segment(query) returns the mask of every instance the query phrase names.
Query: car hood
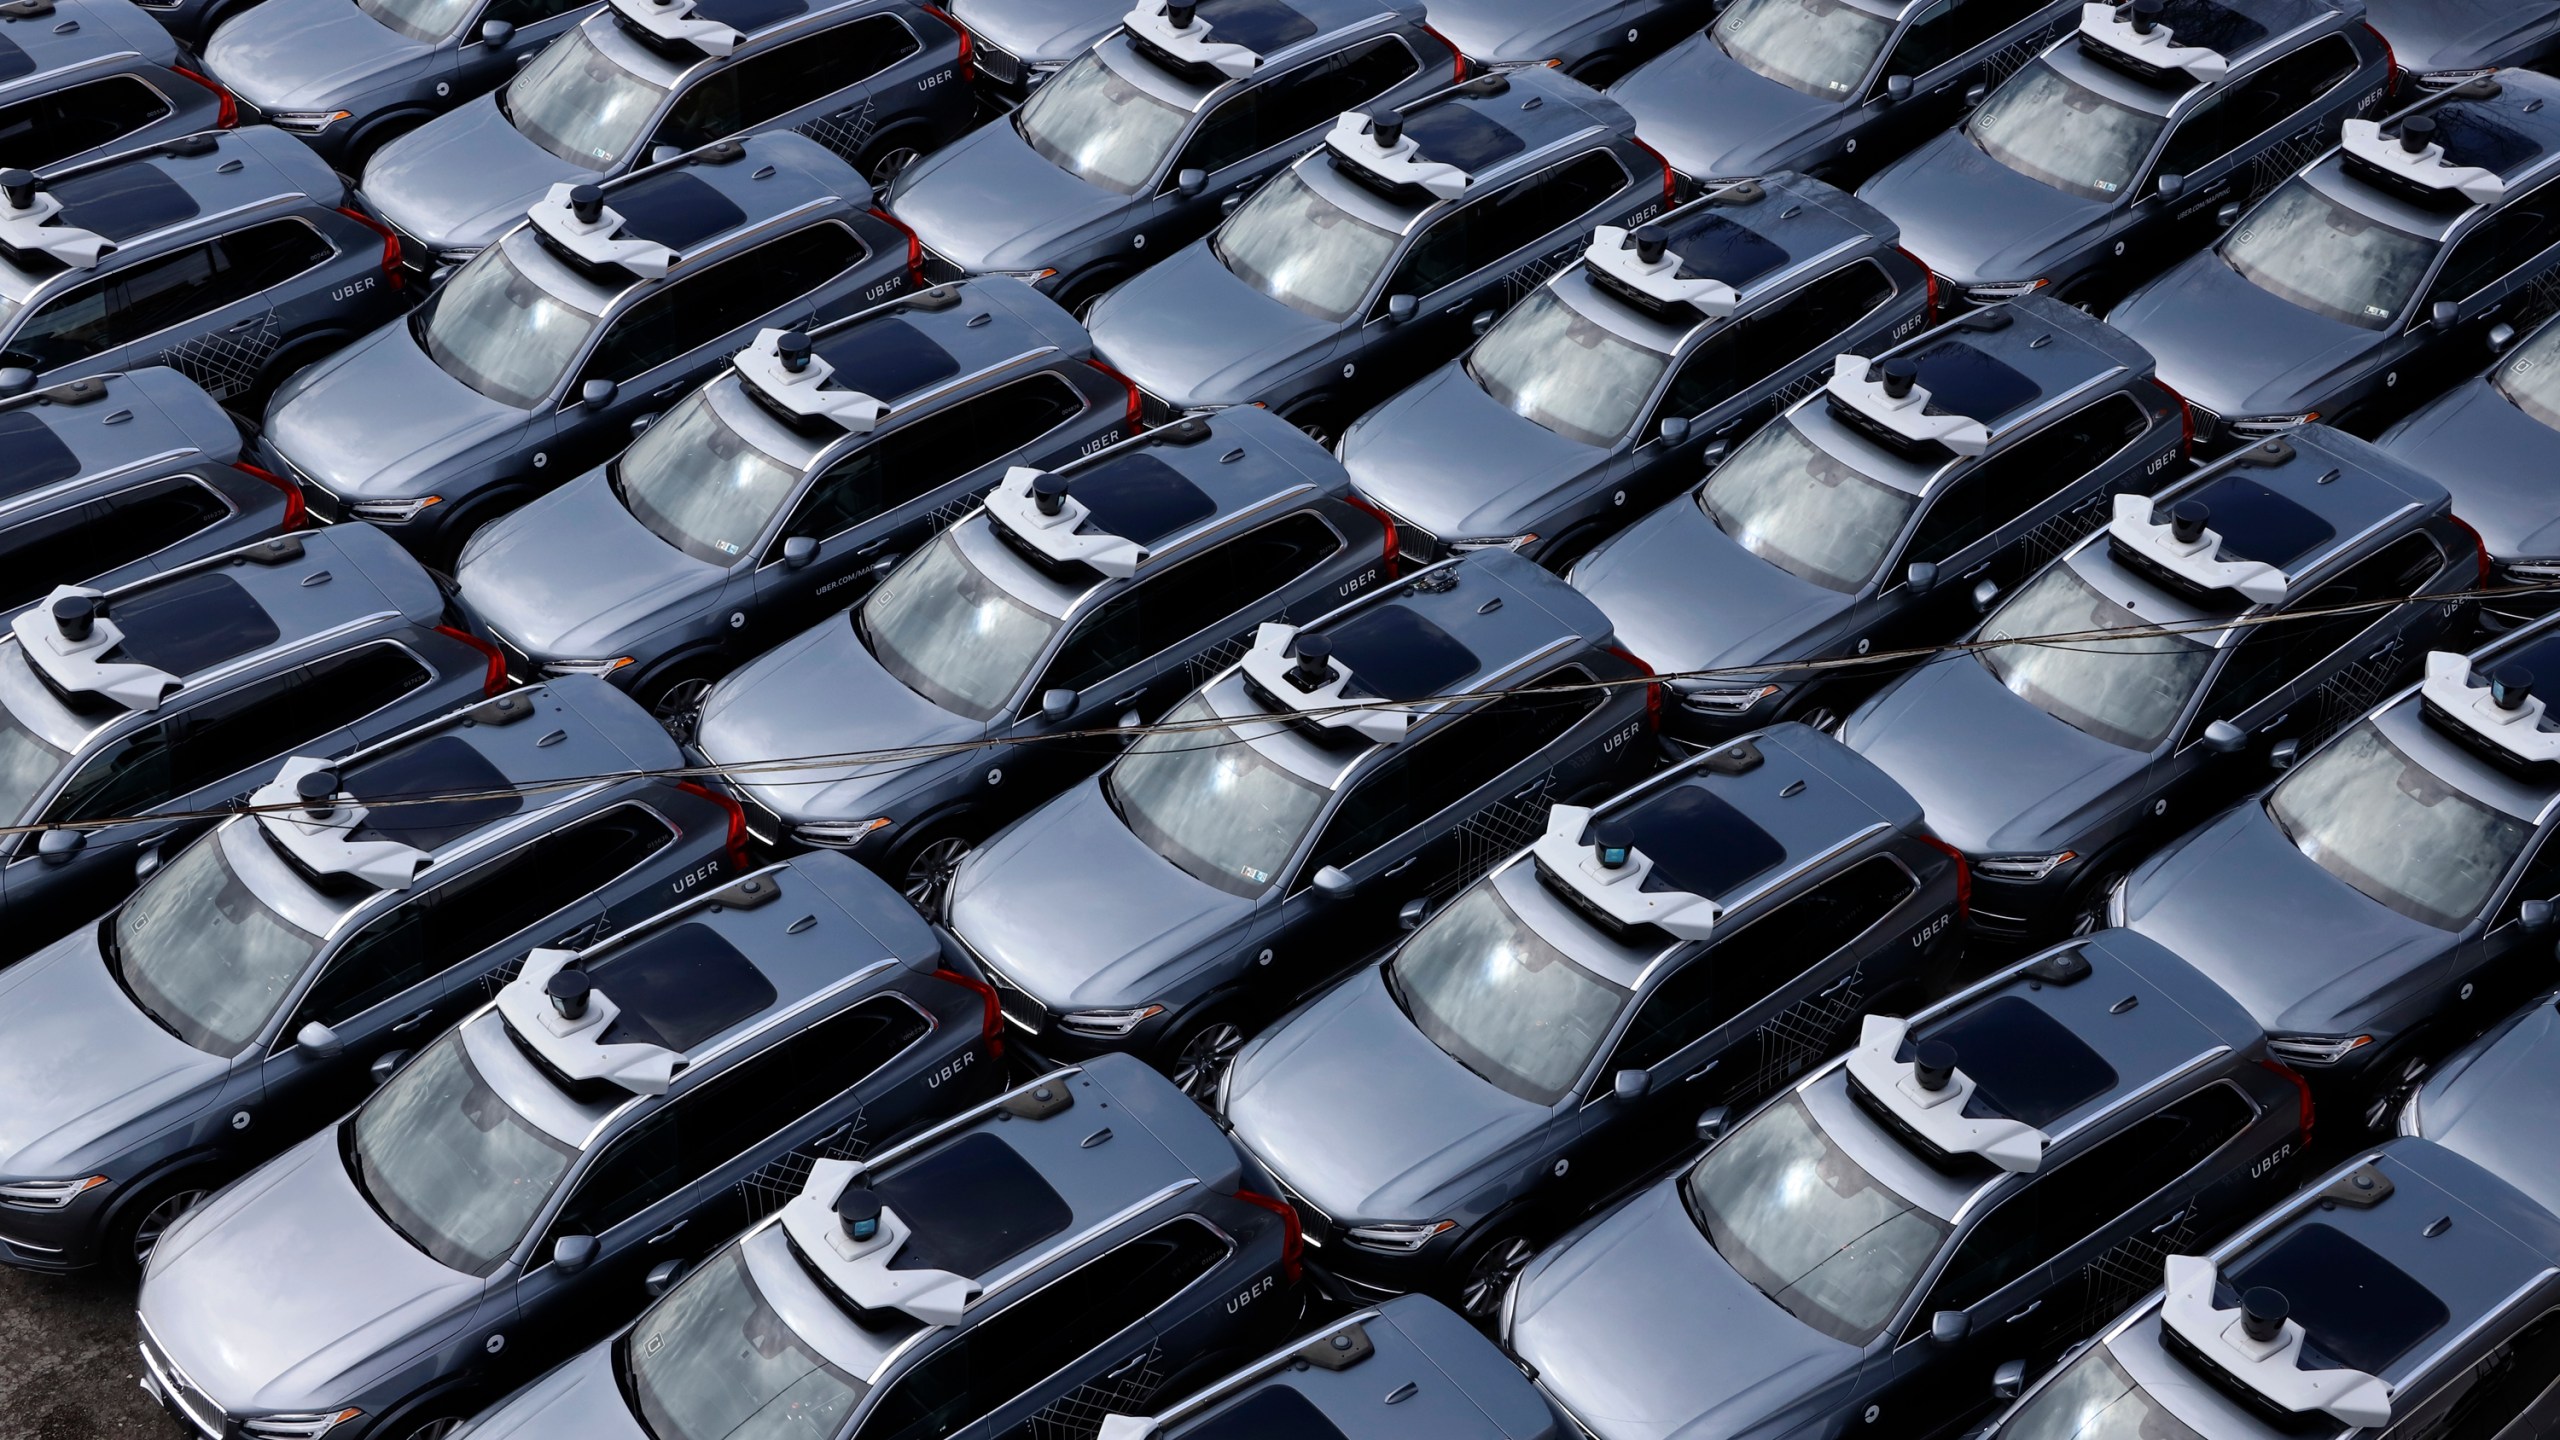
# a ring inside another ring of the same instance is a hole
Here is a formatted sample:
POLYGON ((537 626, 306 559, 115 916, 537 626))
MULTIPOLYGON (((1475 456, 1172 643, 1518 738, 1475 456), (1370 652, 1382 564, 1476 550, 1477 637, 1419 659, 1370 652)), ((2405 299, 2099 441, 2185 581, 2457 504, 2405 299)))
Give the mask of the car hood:
POLYGON ((228 1061, 189 1046, 138 1010, 109 971, 96 941, 96 926, 85 926, 0 974, 0 1176, 39 1178, 87 1173, 101 1143, 126 1125, 156 1117, 163 1124, 176 1124, 206 1104, 230 1068, 228 1061))
MULTIPOLYGON (((433 490, 440 467, 470 454, 478 445, 528 425, 529 414, 481 394, 440 368, 419 344, 404 319, 385 326, 291 378, 267 410, 265 439, 297 468, 335 494, 349 498, 399 498, 433 490)), ((244 16, 243 21, 265 13, 263 5, 244 16)))
POLYGON ((1960 131, 1947 131, 1870 179, 1857 195, 1880 209, 1899 226, 1901 246, 1957 285, 2035 279, 2048 275, 2065 256, 2055 254, 2110 214, 2112 206, 2072 195, 2000 165, 1960 131))
POLYGON ((139 1317, 181 1370, 222 1405, 236 1412, 325 1408, 341 1402, 357 1371, 394 1354, 437 1322, 467 1315, 485 1282, 438 1264, 390 1230, 354 1186, 339 1153, 335 1126, 299 1144, 217 1195, 168 1236, 153 1256, 138 1300, 139 1317))
POLYGON ((1607 614, 1618 640, 1659 674, 1751 664, 1796 656, 1795 643, 1853 607, 1855 598, 1806 581, 1754 555, 1722 531, 1702 510, 1691 492, 1680 495, 1596 549, 1573 569, 1572 584, 1607 614))
POLYGON ((600 658, 613 653, 622 640, 673 605, 717 592, 726 569, 690 557, 643 527, 613 493, 602 471, 594 471, 498 520, 476 537, 454 576, 465 606, 530 655, 549 658, 600 658))
POLYGON ((2560 1148, 2549 1144, 2551 1077, 2560 1073, 2560 1012, 2546 994, 2489 1038, 2455 1057, 2426 1083, 2417 1099, 2418 1134, 2468 1158, 2522 1190, 2546 1208, 2560 1214, 2560 1148))
MULTIPOLYGON (((715 764, 740 765, 768 759, 888 750, 960 741, 982 734, 985 726, 939 707, 892 677, 863 644, 846 615, 838 614, 783 643, 717 684, 703 705, 695 743, 715 764)), ((759 803, 789 821, 863 819, 876 814, 865 802, 936 762, 929 760, 797 769, 760 780, 751 773, 733 780, 759 803)))
POLYGON ((1116 213, 1131 200, 1090 184, 1041 157, 1015 130, 1010 119, 992 120, 910 167, 895 184, 888 208, 940 257, 967 270, 1038 268, 1057 244, 1083 226, 1116 213))
POLYGON ((2478 532, 2492 556, 2503 558, 2560 555, 2560 514, 2551 503, 2551 484, 2541 465, 2560 437, 2505 398, 2484 377, 2459 386, 2388 430, 2377 443, 2385 450, 2443 484, 2452 493, 2454 511, 2478 532))
POLYGON ((967 28, 991 44, 1025 61, 1062 62, 1071 59, 1119 24, 1126 13, 1117 0, 958 0, 950 10, 967 28))
POLYGON ((1549 498, 1568 483, 1608 458, 1608 451, 1580 444, 1521 417, 1493 399, 1465 373, 1462 362, 1452 361, 1388 400, 1346 430, 1339 453, 1356 489, 1393 513, 1446 539, 1513 534, 1544 516, 1549 498))
POLYGON ((1555 5, 1551 0, 1437 0, 1428 11, 1429 25, 1471 59, 1484 64, 1522 64, 1545 60, 1558 53, 1557 39, 1594 12, 1577 7, 1555 5))
POLYGON ((1855 1377, 1861 1351, 1804 1326, 1753 1287, 1715 1252, 1686 1211, 1673 1182, 1651 1185, 1615 1211, 1534 1260, 1520 1277, 1508 1347, 1573 1414, 1616 1440, 1706 1440, 1743 1434, 1760 1421, 1855 1377))
POLYGON ((1003 974, 1053 1011, 1158 1003, 1185 977, 1182 962, 1250 917, 1255 903, 1195 880, 1143 844, 1112 811, 1096 776, 1056 798, 1009 827, 965 859, 950 884, 949 913, 951 928, 1003 974))
POLYGON ((224 22, 205 44, 204 61, 212 76, 255 105, 270 109, 320 109, 382 83, 405 78, 430 66, 438 47, 402 36, 344 0, 266 0, 224 22))
POLYGON ((2474 68, 2514 62, 2519 57, 2512 53, 2523 39, 2551 32, 2560 8, 2539 0, 2370 0, 2368 20, 2387 37, 2397 63, 2405 70, 2418 72, 2474 68))
POLYGON ((2125 924, 2169 949, 2225 990, 2267 1030, 2316 1034, 2351 1032, 2379 1013, 2429 986, 2456 937, 2379 905, 2327 873, 2298 851, 2254 800, 2242 804, 2136 870, 2126 884, 2125 924))
POLYGON ((1224 1109, 1240 1141, 1315 1207, 1340 1221, 1429 1221, 1477 1187, 1484 1165, 1536 1136, 1548 1122, 1550 1111, 1509 1094, 1470 1072, 1425 1038, 1397 1004, 1376 966, 1346 980, 1237 1057, 1224 1109))
POLYGON ((1958 654, 1931 661, 1871 699, 1850 717, 1842 738, 1918 799, 1935 834, 1971 855, 2035 852, 2065 847, 2081 834, 2087 809, 2153 764, 2151 755, 2112 744, 2066 724, 2012 693, 1973 655, 1958 654))
POLYGON ((1766 78, 1735 61, 1714 42, 1711 32, 1701 31, 1632 71, 1607 92, 1634 116, 1637 132, 1684 174, 1700 179, 1754 175, 1790 166, 1804 134, 1832 116, 1839 107, 1766 78))
POLYGON ((1244 283, 1221 263, 1205 240, 1190 245, 1107 294, 1090 312, 1086 322, 1096 348, 1110 363, 1152 395, 1176 409, 1245 403, 1264 390, 1263 380, 1276 367, 1330 346, 1340 328, 1301 312, 1244 283), (1215 324, 1202 324, 1200 316, 1217 316, 1215 324))
POLYGON ((556 157, 516 130, 499 110, 495 94, 482 95, 386 144, 366 162, 360 188, 378 214, 435 251, 484 247, 524 217, 526 210, 556 182, 597 180, 599 175, 556 157))
POLYGON ((2155 358, 2157 377, 2180 395, 2227 418, 2290 413, 2315 408, 2341 375, 2381 343, 2385 335, 2321 316, 2258 288, 2210 250, 2194 255, 2136 291, 2107 315, 2107 320, 2155 358))
POLYGON ((592 1345, 483 1414, 469 1434, 475 1440, 650 1440, 649 1433, 634 1417, 614 1373, 613 1347, 609 1342, 592 1345))

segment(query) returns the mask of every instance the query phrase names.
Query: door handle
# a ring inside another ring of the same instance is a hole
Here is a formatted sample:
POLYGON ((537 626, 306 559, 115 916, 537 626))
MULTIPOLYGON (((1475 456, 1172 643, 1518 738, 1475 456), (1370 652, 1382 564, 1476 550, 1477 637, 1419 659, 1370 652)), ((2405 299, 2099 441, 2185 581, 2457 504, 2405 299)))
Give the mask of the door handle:
POLYGON ((419 1011, 393 1024, 390 1028, 391 1033, 400 1033, 410 1031, 425 1022, 434 1012, 432 1007, 419 1011))
POLYGON ((1693 1082, 1703 1077, 1715 1069, 1720 1063, 1721 1056, 1708 1061, 1697 1069, 1683 1077, 1683 1084, 1693 1082))
POLYGON ((262 317, 252 316, 235 322, 226 328, 230 332, 235 332, 243 330, 257 323, 262 317))
POLYGON ((1115 1380, 1120 1379, 1134 1372, 1145 1364, 1151 1352, 1147 1351, 1140 1351, 1106 1372, 1104 1378, 1115 1380))
POLYGON ((1114 707, 1130 705, 1147 695, 1147 687, 1142 685, 1110 701, 1110 705, 1114 707))
POLYGON ((2182 1207, 2151 1227, 2148 1233, 2155 1235, 2160 1235, 2186 1220, 2190 1211, 2182 1207))
POLYGON ((2038 1299, 2006 1317, 2003 1324, 2014 1324, 2027 1318, 2041 1307, 2042 1300, 2038 1299))
POLYGON ((1420 856, 1417 852, 1381 872, 1380 878, 1385 879, 1395 876, 1410 868, 1419 860, 1420 856))
POLYGON ((1852 986, 1859 977, 1859 972, 1852 971, 1818 992, 1816 998, 1828 998, 1852 986))
POLYGON ((646 1243, 653 1245, 667 1241, 684 1229, 689 1222, 689 1217, 676 1221, 660 1231, 647 1237, 646 1243))

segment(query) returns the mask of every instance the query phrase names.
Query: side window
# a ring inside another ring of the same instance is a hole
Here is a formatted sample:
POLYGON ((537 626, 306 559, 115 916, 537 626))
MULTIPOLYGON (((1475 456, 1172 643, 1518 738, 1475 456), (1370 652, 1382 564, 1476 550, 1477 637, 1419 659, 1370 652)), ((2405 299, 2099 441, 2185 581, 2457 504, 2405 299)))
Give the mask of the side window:
POLYGON ((2448 1437, 2472 1437, 2476 1440, 2528 1440, 2551 1431, 2534 1426, 2513 1431, 2502 1429, 2530 1413, 2545 1424, 2560 1416, 2560 1407, 2553 1404, 2554 1374, 2560 1374, 2560 1310, 2545 1313, 2466 1375, 2472 1387, 2452 1406, 2442 1430, 2423 1433, 2448 1437))
POLYGON ((1174 170, 1193 167, 1214 175, 1220 170, 1333 121, 1342 112, 1355 109, 1415 73, 1418 64, 1402 39, 1388 36, 1247 89, 1219 105, 1198 127, 1174 170))
POLYGON ((1597 150, 1513 183, 1487 197, 1474 199, 1434 224, 1408 252, 1388 290, 1392 294, 1424 296, 1498 262, 1541 239, 1625 189, 1628 174, 1612 153, 1597 150))
POLYGON ((834 466, 814 484, 766 560, 779 560, 783 541, 791 536, 828 537, 881 515, 1029 445, 1083 411, 1086 401, 1062 376, 1045 371, 960 402, 881 435, 834 466))
POLYGON ((134 342, 246 299, 327 259, 332 250, 313 228, 296 220, 262 224, 117 273, 109 295, 110 331, 115 343, 134 342))
POLYGON ((501 20, 522 27, 538 23, 582 6, 587 0, 493 0, 482 15, 483 20, 501 20))
MULTIPOLYGON (((2204 702, 2190 727, 2188 739, 2198 738, 2213 720, 2231 719, 2275 694, 2371 626, 2387 618, 2390 611, 2355 611, 2256 628, 2238 638, 2234 652, 2208 686, 2204 702)), ((2302 608, 2312 610, 2407 594, 2443 567, 2446 558, 2422 532, 2406 536, 2357 564, 2303 599, 2302 608)))
POLYGON ((421 937, 421 914, 426 897, 418 897, 371 921, 342 944, 282 1032, 278 1047, 290 1045, 302 1025, 313 1021, 332 1026, 344 1024, 375 1005, 429 978, 439 967, 430 964, 421 937))
POLYGON ((1649 1069, 1710 1032, 1718 1022, 1716 996, 1730 989, 1720 977, 1723 951, 1717 947, 1693 956, 1640 1003, 1607 1066, 1600 1073, 1602 1086, 1620 1069, 1649 1069))
POLYGON ((740 97, 739 79, 744 63, 719 68, 685 90, 671 106, 656 135, 655 143, 689 149, 739 132, 747 118, 740 97))
POLYGON ((1765 372, 1759 368, 1760 354, 1741 326, 1728 326, 1711 333, 1678 366, 1658 412, 1658 417, 1695 418, 1734 398, 1750 380, 1765 372))
POLYGON ((1082 689, 1172 647, 1197 632, 1263 600, 1342 548, 1341 538, 1319 516, 1301 511, 1241 535, 1125 590, 1095 608, 1064 643, 1039 688, 1082 689))
POLYGON ((280 283, 328 260, 334 252, 326 240, 312 227, 296 220, 268 222, 227 236, 216 242, 228 291, 224 299, 242 298, 280 283))
POLYGON ((787 43, 772 51, 740 61, 729 70, 738 107, 737 130, 751 129, 856 84, 922 47, 897 16, 881 14, 787 43))
POLYGON ((596 892, 671 842, 676 836, 667 823, 637 806, 622 806, 533 841, 423 896, 424 938, 432 963, 440 967, 460 962, 596 892))
POLYGON ((2146 191, 2155 190, 2157 177, 2165 174, 2192 175, 2219 159, 2245 137, 2229 134, 2229 94, 2207 98, 2177 124, 2144 186, 2146 191))
POLYGON ((1897 74, 1918 80, 2029 17, 2041 0, 1939 0, 1924 8, 1904 32, 1878 80, 1879 88, 1885 79, 1897 74))
POLYGON ((104 575, 149 556, 229 517, 231 510, 221 497, 194 477, 180 476, 29 520, 0 532, 0 608, 18 607, 43 597, 56 584, 104 575))
MULTIPOLYGON (((430 681, 431 674, 413 654, 399 646, 385 643, 371 645, 315 662, 304 669, 305 684, 295 702, 309 718, 303 724, 319 721, 320 727, 308 733, 319 734, 360 720, 430 681)), ((270 747, 264 754, 284 754, 283 749, 270 747)), ((302 726, 288 726, 287 731, 298 731, 302 726)))
POLYGON ((169 794, 181 795, 264 764, 340 727, 325 711, 321 696, 313 695, 291 672, 254 683, 186 709, 168 720, 173 739, 169 794))
POLYGON ((2455 243, 2429 293, 2429 302, 2462 299, 2496 283, 2560 239, 2560 181, 2551 181, 2508 203, 2455 243))
POLYGON ((1761 362, 1757 374, 1770 374, 1785 363, 1811 353, 1831 354, 1829 343, 1891 299, 1895 289, 1888 275, 1873 261, 1861 260, 1815 280, 1774 305, 1748 316, 1744 323, 1753 350, 1761 362))
POLYGON ((100 748, 68 781, 47 812, 49 819, 79 820, 139 813, 165 801, 171 794, 171 762, 168 732, 172 719, 146 725, 100 748))
POLYGON ((2138 402, 2118 393, 2057 421, 1984 461, 1935 499, 1917 526, 1904 560, 1941 562, 1985 536, 2017 520, 2093 470, 2145 430, 2149 421, 2138 402))
POLYGON ((108 276, 79 283, 43 301, 32 316, 28 316, 9 338, 7 352, 13 361, 41 371, 69 364, 109 348, 114 342, 109 322, 108 293, 118 277, 108 276))
POLYGON ((602 378, 624 383, 685 355, 789 303, 862 258, 866 252, 858 238, 843 224, 823 223, 783 236, 642 298, 612 322, 581 373, 581 380, 602 378))
POLYGON ((0 107, 0 166, 36 169, 111 142, 172 113, 171 102, 136 75, 118 75, 0 107))
POLYGON ((2560 840, 2546 838, 2531 861, 2527 864, 2501 910, 2498 923, 2502 925, 2515 918, 2526 900, 2560 901, 2560 840))
POLYGON ((2331 35, 2273 62, 2226 92, 2223 136, 2228 147, 2254 139, 2292 117, 2349 78, 2358 67, 2353 46, 2343 35, 2331 35))

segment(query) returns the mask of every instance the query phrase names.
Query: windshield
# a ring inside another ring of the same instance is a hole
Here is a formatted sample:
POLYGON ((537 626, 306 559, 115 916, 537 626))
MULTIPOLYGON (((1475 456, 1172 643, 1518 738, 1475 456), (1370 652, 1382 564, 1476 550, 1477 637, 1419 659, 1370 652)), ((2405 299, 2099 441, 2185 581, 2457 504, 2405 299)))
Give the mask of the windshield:
POLYGON ((448 1032, 393 1077, 358 1110, 349 1125, 348 1162, 355 1181, 391 1226, 438 1263, 468 1273, 485 1275, 512 1251, 578 1154, 521 1116, 489 1086, 465 1051, 462 1030, 448 1032))
POLYGON ((5 705, 0 705, 0 821, 14 821, 27 814, 59 772, 68 755, 48 744, 25 727, 5 705))
POLYGON ((2399 230, 2335 201, 2298 176, 2250 213, 2220 250, 2234 269, 2261 288, 2302 308, 2367 329, 2385 329, 2404 310, 2428 269, 2438 242, 2399 230))
POLYGON ((1153 175, 1180 137, 1190 117, 1188 111, 1152 96, 1118 74, 1096 53, 1089 51, 1033 92, 1015 115, 1015 128, 1036 153, 1091 184, 1122 195, 1135 193, 1153 175))
POLYGON ((1238 895, 1256 896, 1269 886, 1322 807, 1327 791, 1289 772, 1220 723, 1204 696, 1194 695, 1127 751, 1106 774, 1105 789, 1118 814, 1138 838, 1192 877, 1238 895))
POLYGON ((1892 22, 1838 0, 1739 0, 1715 23, 1714 41, 1737 61, 1757 73, 1806 94, 1828 99, 1842 98, 1856 90, 1892 34, 1892 22))
POLYGON ((592 171, 609 171, 636 147, 668 92, 623 68, 598 49, 584 29, 574 29, 540 52, 503 92, 503 108, 513 127, 556 157, 592 171))
POLYGON ((1243 205, 1212 239, 1212 250, 1228 269, 1247 284, 1298 311, 1327 322, 1338 322, 1352 314, 1393 255, 1397 235, 1357 218, 1306 184, 1295 167, 1285 171, 1243 205))
POLYGON ((1015 599, 973 565, 960 549, 958 529, 944 531, 923 551, 888 575, 852 614, 857 633, 881 665, 896 679, 941 708, 981 721, 995 714, 1038 660, 1061 621, 1015 599))
POLYGON ((1633 343, 1582 315, 1550 288, 1543 287, 1497 322, 1467 356, 1465 371, 1490 396, 1519 416, 1578 443, 1609 448, 1627 431, 1670 359, 1667 354, 1633 343))
POLYGON ((2204 1440, 2201 1436, 2140 1389, 2102 1343, 2090 1347, 2016 1412, 1998 1431, 1999 1440, 2204 1440))
POLYGON ((598 319, 557 298, 525 276, 503 245, 493 245, 466 263, 430 299, 416 330, 423 347, 441 369, 485 396, 517 409, 532 409, 546 399, 581 352, 598 319))
POLYGON ((423 42, 438 41, 451 34, 478 9, 477 0, 357 0, 357 9, 402 37, 423 42))
POLYGON ((149 879, 114 915, 111 962, 120 981, 142 1009, 189 1045, 220 1056, 234 1055, 255 1037, 289 995, 318 948, 321 938, 294 926, 264 904, 235 873, 223 848, 223 832, 218 828, 185 849, 149 879))
POLYGON ((2302 853, 2338 879, 2401 914, 2447 930, 2459 929, 2477 912, 2533 834, 2531 824, 2475 801, 2405 755, 2368 720, 2313 756, 2278 784, 2268 798, 2269 813, 2302 853))
POLYGON ((645 528, 694 559, 725 565, 742 554, 791 495, 801 477, 800 469, 760 450, 731 428, 712 407, 708 387, 694 391, 634 440, 614 464, 613 479, 621 499, 645 528))
POLYGON ((1967 133, 1986 154, 2009 169, 2081 198, 2110 201, 2131 185, 2165 123, 2165 117, 2117 103, 2080 84, 2039 59, 1997 90, 1966 125, 1967 133))
POLYGON ((1816 445, 1788 421, 1765 426, 1714 472, 1698 493, 1698 503, 1719 528, 1747 550, 1798 577, 1836 591, 1853 593, 1876 572, 1918 500, 1916 496, 1872 479, 1816 445))
POLYGON ((2492 372, 2491 384, 2512 403, 2546 427, 2560 429, 2560 322, 2545 327, 2492 372))
POLYGON ((1544 1106, 1565 1095, 1607 1033, 1628 993, 1576 965, 1520 920, 1489 883, 1477 884, 1424 926, 1389 961, 1385 978, 1421 1033, 1463 1065, 1511 1093, 1544 1106))
MULTIPOLYGON (((2146 751, 2166 737, 2210 666, 2212 649, 2192 639, 2157 631, 2145 634, 2044 643, 1990 645, 1977 652, 1983 664, 2014 693, 2064 723, 2107 742, 2146 751)), ((1984 641, 2148 627, 2148 622, 2100 594, 2066 563, 2053 566, 1994 614, 1981 633, 1984 641)))
POLYGON ((630 1397, 652 1440, 824 1440, 836 1434, 868 1386, 828 1363, 806 1345, 760 1294, 739 1247, 731 1244, 646 1312, 618 1346, 630 1397))
POLYGON ((1704 1156, 1682 1181, 1681 1193, 1691 1215, 1711 1244, 1744 1278, 1801 1321, 1832 1338, 1858 1343, 1881 1329, 1932 1258, 1948 1228, 1872 1178, 1817 1126, 1799 1098, 1791 1095, 1753 1117, 1704 1156))

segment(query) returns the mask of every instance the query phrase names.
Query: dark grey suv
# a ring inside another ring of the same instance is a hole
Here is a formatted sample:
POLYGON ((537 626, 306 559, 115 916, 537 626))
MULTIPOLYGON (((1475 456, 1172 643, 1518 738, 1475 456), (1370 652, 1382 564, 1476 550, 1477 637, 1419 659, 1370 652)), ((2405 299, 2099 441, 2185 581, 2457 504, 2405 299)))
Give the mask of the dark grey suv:
POLYGON ((68 165, 202 131, 233 128, 242 118, 234 96, 212 78, 143 10, 125 0, 53 0, 49 4, 0 13, 0 166, 40 169, 68 165))

